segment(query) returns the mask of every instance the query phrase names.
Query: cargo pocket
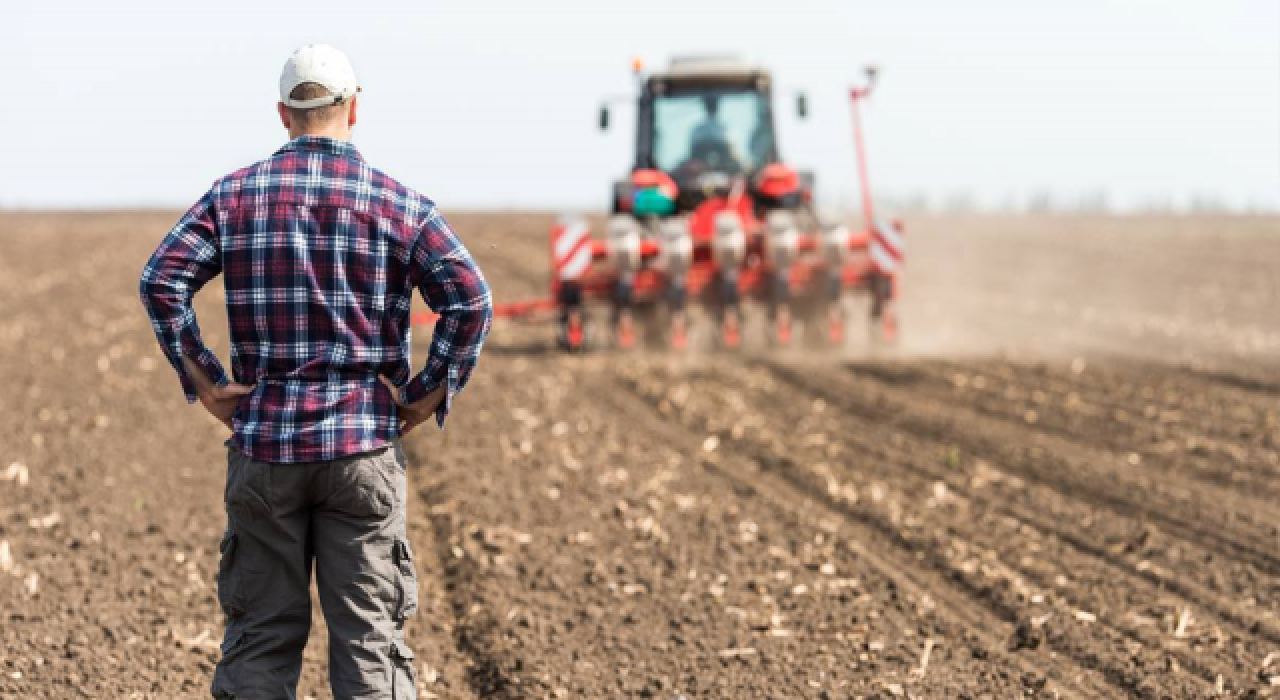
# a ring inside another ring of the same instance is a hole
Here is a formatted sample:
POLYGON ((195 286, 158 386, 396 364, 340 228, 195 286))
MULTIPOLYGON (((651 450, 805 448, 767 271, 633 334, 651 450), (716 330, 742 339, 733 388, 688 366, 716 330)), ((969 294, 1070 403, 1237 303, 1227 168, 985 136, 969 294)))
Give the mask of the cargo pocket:
POLYGON ((414 655, 411 649, 401 640, 396 639, 392 644, 391 659, 393 667, 392 694, 392 700, 412 700, 416 697, 415 674, 413 666, 414 655))
POLYGON ((243 631, 229 629, 220 647, 221 657, 216 667, 211 688, 213 697, 217 700, 236 700, 236 691, 235 674, 233 670, 234 658, 245 646, 243 631))
POLYGON ((406 541, 398 538, 393 545, 393 560, 396 570, 398 597, 394 618, 398 622, 403 622, 413 615, 417 608, 418 596, 416 573, 413 562, 412 553, 406 541))
POLYGON ((217 577, 217 598, 222 609, 229 618, 235 619, 243 615, 245 611, 241 595, 239 578, 236 574, 236 558, 238 547, 238 538, 233 531, 227 529, 219 545, 220 559, 217 577))

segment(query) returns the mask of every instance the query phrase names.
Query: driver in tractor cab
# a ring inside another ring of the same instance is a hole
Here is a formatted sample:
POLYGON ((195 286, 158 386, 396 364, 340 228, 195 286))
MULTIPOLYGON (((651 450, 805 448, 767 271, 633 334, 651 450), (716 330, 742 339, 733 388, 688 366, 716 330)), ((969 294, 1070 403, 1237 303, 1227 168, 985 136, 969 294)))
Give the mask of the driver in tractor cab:
POLYGON ((718 118, 719 99, 718 95, 705 95, 702 100, 707 115, 704 120, 694 128, 691 137, 691 155, 690 160, 700 162, 710 169, 731 172, 737 172, 741 170, 740 162, 734 154, 724 125, 718 118))
POLYGON ((705 119, 693 130, 691 140, 694 146, 706 142, 717 142, 727 144, 727 137, 725 128, 718 118, 719 97, 715 95, 707 95, 702 98, 706 115, 705 119))

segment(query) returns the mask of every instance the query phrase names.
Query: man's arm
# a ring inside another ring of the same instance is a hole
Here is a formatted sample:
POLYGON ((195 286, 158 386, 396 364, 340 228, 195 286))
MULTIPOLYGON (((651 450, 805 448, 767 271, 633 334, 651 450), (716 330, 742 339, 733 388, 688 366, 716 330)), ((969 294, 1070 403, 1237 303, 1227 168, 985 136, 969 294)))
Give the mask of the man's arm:
POLYGON ((400 390, 398 398, 400 405, 426 410, 407 411, 403 433, 413 428, 430 412, 442 428, 451 408, 453 397, 466 386, 491 325, 492 301, 488 285, 471 255, 438 211, 432 208, 411 251, 412 280, 431 310, 439 315, 425 368, 400 390))
POLYGON ((224 387, 229 384, 229 378, 218 359, 203 343, 195 314, 191 306, 192 297, 208 281, 221 271, 221 261, 212 202, 212 193, 208 193, 190 209, 166 236, 149 260, 142 273, 140 283, 140 296, 150 318, 153 329, 168 360, 178 375, 188 402, 193 403, 212 387, 224 387))

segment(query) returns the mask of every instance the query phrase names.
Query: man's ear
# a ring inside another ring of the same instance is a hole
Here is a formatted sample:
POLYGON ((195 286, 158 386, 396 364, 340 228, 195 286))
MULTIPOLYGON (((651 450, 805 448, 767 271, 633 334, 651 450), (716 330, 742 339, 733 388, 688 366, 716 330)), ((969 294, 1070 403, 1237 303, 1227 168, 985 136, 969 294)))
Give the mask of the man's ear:
POLYGON ((291 116, 288 109, 283 102, 277 102, 278 113, 283 127, 287 130, 291 128, 291 116))
POLYGON ((357 120, 358 98, 353 98, 351 102, 348 114, 348 128, 356 126, 357 120))

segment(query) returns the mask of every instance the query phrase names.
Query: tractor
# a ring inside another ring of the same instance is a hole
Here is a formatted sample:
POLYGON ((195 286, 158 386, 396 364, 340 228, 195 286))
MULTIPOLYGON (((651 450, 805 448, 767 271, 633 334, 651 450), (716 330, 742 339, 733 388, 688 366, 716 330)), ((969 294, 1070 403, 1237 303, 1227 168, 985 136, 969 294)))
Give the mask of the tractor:
MULTIPOLYGON (((638 63, 632 68, 637 82, 635 152, 629 176, 615 183, 610 191, 607 222, 601 236, 592 236, 586 219, 564 218, 553 228, 551 298, 497 306, 496 316, 511 317, 554 311, 560 348, 575 353, 601 343, 624 349, 636 346, 641 330, 678 351, 688 347, 695 318, 712 344, 731 349, 742 346, 748 302, 767 342, 783 347, 795 342, 796 328, 820 329, 821 342, 841 346, 847 334, 848 294, 868 293, 874 338, 892 340, 898 329, 894 301, 899 291, 903 244, 901 224, 880 225, 872 211, 857 103, 869 95, 877 73, 868 68, 866 85, 852 91, 856 148, 862 184, 864 231, 820 217, 814 203, 814 176, 787 165, 781 157, 774 120, 774 81, 768 72, 731 57, 677 57, 665 72, 646 74, 638 63), (594 323, 606 318, 605 328, 588 332, 594 323)), ((599 109, 599 129, 609 130, 611 104, 607 102, 599 109)), ((808 118, 807 96, 795 94, 797 117, 808 118)))

